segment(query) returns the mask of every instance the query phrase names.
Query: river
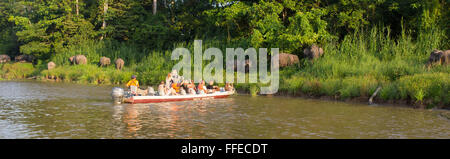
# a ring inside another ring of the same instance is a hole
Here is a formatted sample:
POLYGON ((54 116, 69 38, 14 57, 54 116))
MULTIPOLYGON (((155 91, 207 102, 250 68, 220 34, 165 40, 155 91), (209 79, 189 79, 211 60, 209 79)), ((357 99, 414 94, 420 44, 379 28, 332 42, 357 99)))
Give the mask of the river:
POLYGON ((245 95, 238 95, 223 99, 176 102, 153 104, 130 104, 114 105, 111 101, 110 93, 112 86, 95 86, 65 83, 40 82, 32 81, 0 81, 0 138, 262 138, 266 139, 277 138, 403 138, 450 138, 450 120, 440 116, 434 111, 392 106, 370 106, 363 104, 359 104, 287 97, 252 97, 245 95))

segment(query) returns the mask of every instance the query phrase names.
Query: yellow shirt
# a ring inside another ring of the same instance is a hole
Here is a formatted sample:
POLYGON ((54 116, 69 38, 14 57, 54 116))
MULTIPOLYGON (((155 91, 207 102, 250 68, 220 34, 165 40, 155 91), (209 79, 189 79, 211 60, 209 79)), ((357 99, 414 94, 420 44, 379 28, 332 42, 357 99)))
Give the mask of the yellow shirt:
POLYGON ((138 80, 134 79, 131 80, 127 83, 127 87, 134 86, 139 87, 139 83, 138 80))

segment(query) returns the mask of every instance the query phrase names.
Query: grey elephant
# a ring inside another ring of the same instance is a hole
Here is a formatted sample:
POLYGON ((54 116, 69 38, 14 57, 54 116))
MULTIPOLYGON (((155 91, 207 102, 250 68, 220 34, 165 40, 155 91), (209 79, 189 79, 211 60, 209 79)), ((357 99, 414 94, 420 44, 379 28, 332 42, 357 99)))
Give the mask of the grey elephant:
POLYGON ((87 64, 87 58, 83 55, 77 55, 70 57, 69 60, 71 64, 78 64, 76 65, 83 64, 87 64))
POLYGON ((297 55, 290 54, 284 53, 280 53, 279 56, 279 65, 280 67, 284 67, 292 65, 299 63, 299 59, 297 55))
POLYGON ((51 61, 51 63, 50 61, 47 65, 48 70, 51 70, 55 68, 56 66, 56 64, 55 63, 51 61))
POLYGON ((22 55, 16 56, 15 59, 16 62, 33 62, 35 58, 33 57, 35 56, 31 55, 24 54, 22 55))
POLYGON ((316 59, 322 56, 324 53, 323 49, 314 44, 311 47, 305 48, 303 52, 305 56, 311 59, 316 59))
POLYGON ((124 65, 124 60, 120 58, 116 59, 115 63, 116 69, 121 70, 122 70, 122 69, 124 65))
POLYGON ((10 61, 11 59, 8 55, 4 54, 0 55, 0 63, 5 63, 10 61))
POLYGON ((450 50, 443 51, 441 50, 433 50, 430 54, 430 56, 427 63, 427 67, 430 67, 435 64, 446 65, 450 64, 449 63, 450 57, 450 50))
POLYGON ((101 67, 110 65, 111 61, 110 58, 106 57, 101 57, 99 63, 97 64, 101 67))

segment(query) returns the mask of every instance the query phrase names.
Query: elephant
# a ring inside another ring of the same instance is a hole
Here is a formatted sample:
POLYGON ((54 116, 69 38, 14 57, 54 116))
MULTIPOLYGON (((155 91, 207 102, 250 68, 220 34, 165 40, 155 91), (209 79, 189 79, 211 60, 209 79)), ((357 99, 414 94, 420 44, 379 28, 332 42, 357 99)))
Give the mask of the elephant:
POLYGON ((16 62, 23 62, 21 63, 26 62, 33 62, 35 58, 33 57, 35 56, 31 55, 24 54, 22 55, 16 56, 15 59, 16 62))
POLYGON ((427 63, 427 67, 431 67, 434 64, 447 65, 449 64, 450 56, 450 50, 443 51, 441 50, 433 50, 430 54, 430 56, 427 63))
POLYGON ((290 54, 284 53, 280 53, 279 56, 279 65, 280 67, 284 67, 296 64, 297 63, 299 63, 299 59, 297 55, 290 54))
MULTIPOLYGON (((250 68, 252 65, 252 61, 251 61, 248 59, 246 59, 244 63, 244 70, 247 74, 248 73, 250 68)), ((239 71, 238 70, 238 61, 236 60, 231 60, 234 61, 234 65, 233 67, 235 72, 239 71)))
POLYGON ((4 54, 0 55, 0 63, 5 63, 10 61, 11 59, 8 55, 4 54))
POLYGON ((69 60, 71 63, 72 64, 87 64, 87 58, 83 55, 75 55, 77 56, 73 56, 69 58, 69 60))
POLYGON ((51 61, 51 63, 50 61, 47 65, 48 70, 51 70, 55 68, 56 66, 56 64, 55 63, 51 61))
POLYGON ((101 67, 110 65, 111 61, 110 62, 110 58, 106 57, 101 57, 98 65, 101 67))
POLYGON ((311 59, 316 59, 323 55, 324 53, 323 49, 314 44, 311 47, 305 48, 303 53, 304 53, 305 56, 311 59))
POLYGON ((117 58, 115 62, 116 68, 116 69, 121 70, 122 70, 122 69, 124 65, 124 60, 120 58, 118 58, 118 60, 117 58))
POLYGON ((441 58, 441 64, 443 64, 448 65, 450 62, 450 50, 446 50, 445 52, 444 50, 444 58, 441 58))

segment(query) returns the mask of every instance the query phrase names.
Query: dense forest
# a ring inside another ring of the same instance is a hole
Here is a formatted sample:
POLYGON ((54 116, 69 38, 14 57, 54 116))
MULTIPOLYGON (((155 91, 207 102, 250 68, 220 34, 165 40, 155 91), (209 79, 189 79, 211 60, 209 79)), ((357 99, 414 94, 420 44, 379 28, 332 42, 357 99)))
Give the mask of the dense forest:
POLYGON ((405 31, 417 36, 418 32, 427 30, 432 27, 440 27, 449 30, 449 15, 447 2, 442 0, 301 0, 254 0, 244 1, 222 0, 1 0, 0 5, 0 25, 1 31, 0 52, 14 56, 20 54, 32 54, 43 60, 49 59, 53 55, 63 52, 64 48, 79 44, 87 40, 110 40, 132 44, 143 49, 159 50, 172 49, 174 43, 191 43, 195 39, 216 39, 226 41, 237 41, 256 47, 274 47, 281 48, 285 52, 297 53, 305 47, 314 43, 323 43, 329 40, 342 40, 343 36, 356 31, 376 26, 385 26, 391 28, 391 36, 395 38, 405 31))
MULTIPOLYGON (((340 99, 370 96, 378 86, 383 86, 380 97, 384 101, 404 100, 433 105, 449 105, 449 67, 439 66, 428 69, 424 67, 432 50, 437 49, 445 50, 450 48, 448 39, 450 31, 449 0, 250 0, 246 1, 224 0, 0 0, 0 54, 6 54, 13 57, 23 54, 33 55, 36 59, 32 65, 18 66, 11 64, 3 66, 1 74, 11 72, 7 79, 16 77, 36 75, 44 77, 53 76, 66 81, 87 81, 91 83, 106 83, 117 84, 127 80, 131 74, 138 74, 142 82, 149 85, 158 83, 170 69, 174 62, 170 60, 170 53, 175 47, 182 46, 191 48, 195 39, 203 40, 205 47, 280 48, 281 52, 302 56, 304 49, 314 44, 324 47, 324 57, 314 62, 301 58, 300 64, 282 69, 281 76, 280 91, 295 95, 328 96, 340 99), (120 57, 124 59, 126 68, 121 73, 111 68, 99 68, 95 65, 101 56, 107 56, 113 60, 120 57), (77 54, 86 55, 90 64, 86 66, 69 66, 68 58, 77 54), (19 75, 12 73, 21 67, 32 75, 19 75), (57 69, 50 71, 45 69, 50 61, 56 62, 57 69)), ((258 92, 258 87, 250 84, 240 86, 252 93, 258 92)))

